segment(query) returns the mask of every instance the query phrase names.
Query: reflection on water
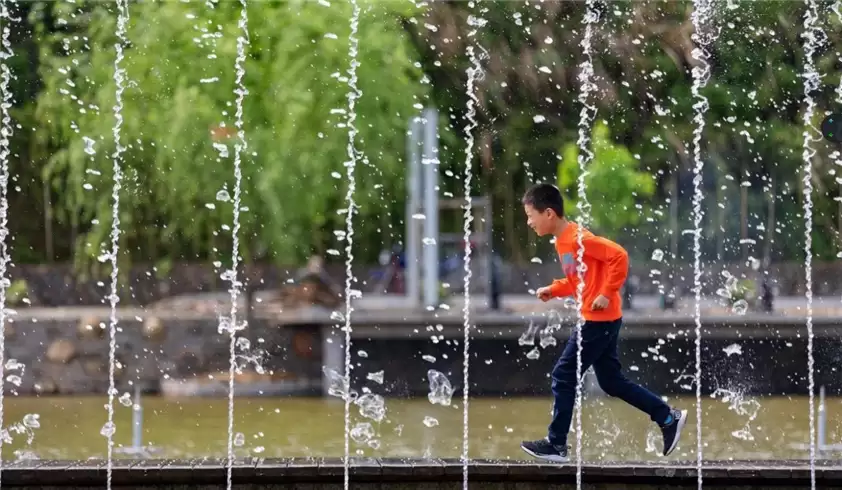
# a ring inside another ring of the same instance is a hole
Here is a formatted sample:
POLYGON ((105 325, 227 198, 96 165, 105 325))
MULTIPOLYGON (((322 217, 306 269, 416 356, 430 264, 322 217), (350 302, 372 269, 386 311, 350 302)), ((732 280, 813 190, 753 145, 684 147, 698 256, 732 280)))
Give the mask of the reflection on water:
MULTIPOLYGON (((235 427, 238 456, 285 457, 338 457, 343 455, 343 405, 340 399, 302 398, 255 398, 236 400, 235 427)), ((770 397, 734 402, 733 397, 703 399, 705 459, 770 459, 807 458, 807 450, 792 448, 808 441, 808 402, 806 397, 770 397), (743 409, 748 402, 753 410, 743 409)), ((420 399, 386 399, 386 415, 381 423, 360 416, 355 406, 353 425, 369 422, 354 429, 352 447, 370 457, 460 457, 462 412, 458 403, 445 407, 420 399)), ((30 413, 40 414, 40 427, 35 429, 31 445, 26 444, 27 435, 11 433, 15 441, 2 452, 8 460, 29 450, 40 458, 71 459, 105 456, 106 440, 98 433, 106 417, 104 397, 6 398, 5 418, 8 427, 30 413)), ((150 396, 143 400, 143 443, 157 448, 156 457, 224 457, 226 453, 226 399, 195 399, 169 400, 150 396)), ((470 405, 470 456, 474 458, 525 459, 518 446, 521 440, 544 437, 551 407, 550 398, 475 398, 470 405)), ((586 401, 583 414, 584 439, 583 445, 587 460, 658 460, 661 442, 658 427, 648 422, 648 417, 616 399, 592 397, 586 401)), ((681 446, 670 459, 695 460, 694 398, 685 397, 669 400, 677 407, 689 409, 691 415, 681 446)), ((842 442, 842 398, 827 399, 827 444, 842 442)), ((117 446, 131 446, 131 409, 115 403, 116 439, 117 446)), ((837 459, 841 454, 824 454, 837 459)))

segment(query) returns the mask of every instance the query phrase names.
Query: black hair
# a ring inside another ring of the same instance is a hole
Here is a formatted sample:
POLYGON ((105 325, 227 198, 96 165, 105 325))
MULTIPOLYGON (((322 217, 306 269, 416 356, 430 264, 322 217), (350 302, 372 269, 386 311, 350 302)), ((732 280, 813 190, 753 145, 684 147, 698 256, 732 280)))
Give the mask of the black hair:
POLYGON ((531 206, 537 211, 542 212, 548 209, 552 209, 556 214, 560 218, 564 217, 564 204, 563 199, 559 190, 556 186, 545 183, 540 183, 532 186, 526 191, 522 199, 522 204, 531 206))

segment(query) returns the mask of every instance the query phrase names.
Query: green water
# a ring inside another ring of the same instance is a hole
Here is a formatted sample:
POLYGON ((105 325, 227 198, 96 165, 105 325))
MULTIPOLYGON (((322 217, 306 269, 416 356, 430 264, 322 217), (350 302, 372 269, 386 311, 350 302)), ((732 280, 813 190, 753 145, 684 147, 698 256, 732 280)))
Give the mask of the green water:
MULTIPOLYGON (((807 458, 808 450, 791 447, 808 442, 809 420, 807 397, 778 397, 741 400, 741 404, 705 397, 703 401, 703 438, 705 459, 766 459, 807 458)), ((245 435, 244 444, 236 450, 238 456, 282 457, 337 457, 343 454, 344 404, 337 398, 258 398, 235 400, 235 431, 245 435)), ((27 444, 27 434, 12 434, 14 442, 3 446, 3 459, 13 459, 24 450, 46 459, 104 458, 107 440, 99 433, 106 419, 106 397, 6 397, 3 426, 9 427, 29 413, 40 414, 40 427, 33 430, 31 444, 27 444)), ((352 451, 363 451, 367 457, 460 457, 462 441, 462 401, 454 398, 451 408, 430 404, 427 399, 386 399, 386 419, 380 424, 372 423, 380 448, 351 442, 352 451), (425 417, 435 417, 439 425, 430 428, 424 424, 425 417)), ((143 443, 157 449, 153 457, 176 458, 225 457, 227 445, 227 399, 164 399, 151 396, 143 399, 143 443)), ((550 398, 479 398, 470 400, 470 454, 471 458, 523 459, 520 440, 544 437, 551 404, 550 398)), ((587 460, 654 460, 661 443, 658 430, 643 414, 613 398, 591 398, 585 401, 583 412, 584 453, 587 460)), ((669 459, 695 460, 696 442, 695 399, 688 397, 670 399, 670 403, 691 412, 680 447, 669 459)), ((842 398, 827 399, 828 443, 842 443, 842 398)), ((131 445, 131 410, 115 401, 116 447, 131 445)), ((352 405, 352 423, 364 422, 357 407, 352 405)), ((575 434, 571 434, 570 443, 575 446, 575 434)), ((838 458, 840 453, 825 455, 838 458)))

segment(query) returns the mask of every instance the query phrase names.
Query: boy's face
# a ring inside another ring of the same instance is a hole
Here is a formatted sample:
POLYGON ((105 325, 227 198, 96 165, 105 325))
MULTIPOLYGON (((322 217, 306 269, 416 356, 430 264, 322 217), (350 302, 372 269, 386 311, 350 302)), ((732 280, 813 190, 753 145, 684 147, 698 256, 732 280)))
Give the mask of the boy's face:
POLYGON ((535 231, 538 236, 545 236, 553 233, 555 226, 555 212, 548 208, 542 212, 537 210, 530 204, 524 204, 524 210, 527 217, 527 225, 535 231))

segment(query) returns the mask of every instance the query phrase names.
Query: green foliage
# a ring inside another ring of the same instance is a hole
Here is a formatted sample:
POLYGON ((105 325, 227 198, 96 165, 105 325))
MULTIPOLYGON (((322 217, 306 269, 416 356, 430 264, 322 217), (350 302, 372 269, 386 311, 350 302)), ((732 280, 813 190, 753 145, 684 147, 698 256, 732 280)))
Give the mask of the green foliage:
MULTIPOLYGON (((481 16, 488 22, 475 38, 468 35, 470 9, 466 2, 434 2, 421 9, 408 2, 381 2, 365 1, 359 30, 361 99, 357 103, 357 147, 364 155, 356 169, 355 255, 363 261, 372 260, 393 230, 397 240, 404 211, 404 150, 406 122, 428 98, 441 110, 442 193, 461 194, 463 182, 466 43, 480 44, 488 54, 478 92, 478 134, 488 136, 490 149, 478 144, 476 191, 508 206, 493 223, 507 254, 517 256, 527 230, 511 211, 524 187, 536 180, 559 180, 575 212, 577 167, 575 140, 580 105, 577 100, 584 4, 577 2, 490 2, 481 16)), ((232 204, 214 198, 221 189, 233 194, 233 159, 237 139, 213 142, 209 130, 221 124, 233 128, 239 2, 218 2, 213 10, 201 2, 133 2, 124 63, 129 82, 123 100, 124 183, 121 191, 122 259, 167 264, 188 260, 223 261, 230 257, 232 204)), ((250 3, 244 120, 242 250, 245 260, 267 256, 282 264, 296 263, 312 252, 343 248, 333 233, 344 226, 348 132, 346 128, 349 4, 300 1, 250 3)), ((35 102, 18 101, 14 119, 30 131, 16 130, 12 147, 20 152, 20 202, 12 202, 14 216, 41 213, 16 232, 16 259, 38 260, 44 220, 55 225, 55 242, 77 240, 76 246, 56 246, 89 265, 109 240, 115 88, 113 73, 116 11, 107 2, 83 1, 23 3, 36 36, 14 45, 15 93, 35 102), (40 80, 25 71, 36 48, 40 80), (42 178, 52 187, 52 203, 40 199, 42 178), (95 142, 89 156, 83 136, 95 142)), ((587 181, 596 228, 625 237, 629 249, 664 248, 671 179, 677 174, 679 229, 690 223, 693 122, 691 1, 611 2, 594 35, 594 73, 600 89, 593 96, 600 120, 610 121, 611 134, 599 123, 594 129, 594 158, 587 181)), ((740 185, 749 184, 748 231, 759 244, 772 237, 775 258, 800 258, 804 243, 788 236, 802 225, 803 66, 803 4, 790 2, 735 2, 718 10, 719 37, 711 48, 711 80, 703 92, 709 101, 701 153, 705 166, 705 236, 739 238, 740 220, 718 221, 719 208, 738 213, 740 185), (760 231, 767 221, 765 199, 775 192, 776 231, 760 231), (730 196, 726 208, 719 207, 712 195, 730 196)), ((839 189, 829 147, 814 143, 815 257, 832 259, 838 251, 839 189)), ((816 96, 816 119, 832 108, 842 27, 830 11, 821 21, 828 40, 815 55, 825 85, 816 96)), ((702 243, 710 257, 713 238, 702 243)))
MULTIPOLYGON (((132 260, 150 260, 165 254, 175 260, 203 257, 219 260, 230 257, 232 202, 215 199, 220 190, 234 196, 234 159, 238 138, 214 141, 210 132, 219 125, 235 128, 235 74, 240 12, 238 2, 219 2, 214 10, 194 2, 145 2, 132 5, 124 67, 129 81, 123 97, 121 142, 126 148, 121 164, 125 179, 120 194, 122 242, 132 260)), ((344 229, 343 201, 346 187, 344 162, 348 161, 347 96, 348 45, 350 6, 339 1, 327 8, 315 2, 252 2, 248 22, 250 41, 245 62, 243 128, 246 145, 242 152, 242 254, 247 258, 268 254, 283 264, 295 263, 316 249, 335 248, 333 229, 344 229)), ((110 232, 115 83, 114 74, 116 14, 102 2, 88 2, 80 6, 53 2, 34 14, 41 36, 40 62, 44 88, 37 101, 37 118, 53 151, 44 174, 58 191, 61 219, 91 223, 79 240, 80 258, 97 257, 110 232), (45 23, 50 16, 67 20, 67 27, 53 32, 45 23), (83 137, 95 141, 93 156, 83 137)), ((367 156, 356 168, 359 234, 372 235, 386 204, 402 196, 405 126, 423 89, 400 27, 390 22, 392 5, 365 4, 359 32, 359 87, 363 94, 356 104, 357 149, 367 156)))
MULTIPOLYGON (((595 228, 610 235, 615 235, 641 223, 644 213, 643 209, 649 207, 648 201, 654 194, 656 186, 653 176, 640 169, 640 162, 627 148, 612 141, 607 125, 599 121, 594 127, 591 138, 591 146, 594 156, 586 168, 585 182, 587 199, 591 205, 591 217, 595 228)), ((567 143, 562 150, 563 159, 558 165, 558 185, 565 198, 566 212, 571 218, 577 216, 579 199, 578 192, 578 180, 581 173, 578 161, 579 157, 579 149, 576 143, 567 143)))

